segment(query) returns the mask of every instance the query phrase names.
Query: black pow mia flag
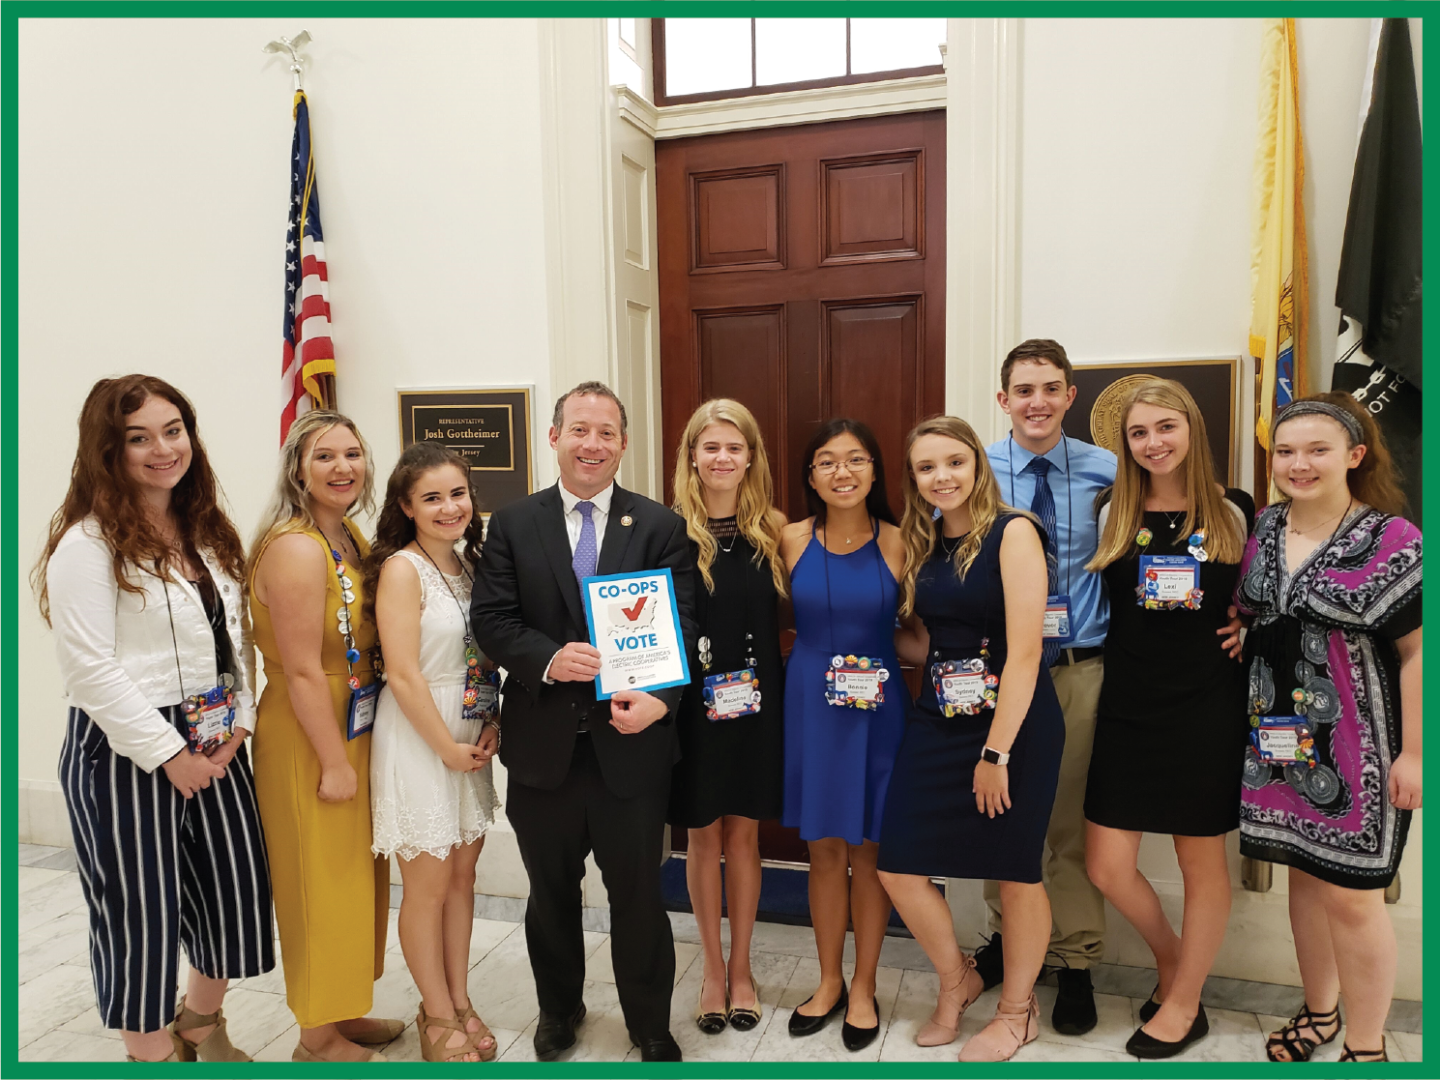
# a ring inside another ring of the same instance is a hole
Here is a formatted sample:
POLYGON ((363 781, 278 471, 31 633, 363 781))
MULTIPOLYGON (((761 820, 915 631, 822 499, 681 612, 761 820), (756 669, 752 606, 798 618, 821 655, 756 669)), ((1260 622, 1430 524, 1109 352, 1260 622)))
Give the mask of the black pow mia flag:
POLYGON ((1391 451, 1416 525, 1421 523, 1422 257, 1422 137, 1413 58, 1407 19, 1382 19, 1369 100, 1358 146, 1335 298, 1341 313, 1339 351, 1331 385, 1350 392, 1375 418, 1391 451))

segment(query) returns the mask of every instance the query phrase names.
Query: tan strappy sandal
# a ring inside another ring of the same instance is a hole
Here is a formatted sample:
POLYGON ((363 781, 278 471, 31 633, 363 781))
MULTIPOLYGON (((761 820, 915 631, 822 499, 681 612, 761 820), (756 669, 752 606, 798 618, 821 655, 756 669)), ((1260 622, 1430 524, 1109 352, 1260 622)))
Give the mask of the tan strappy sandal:
POLYGON ((467 1031, 463 1018, 458 1016, 454 1018, 433 1017, 427 1014, 422 1003, 417 1014, 416 1023, 422 1057, 425 1062, 447 1062, 461 1060, 472 1054, 480 1054, 477 1044, 480 1035, 467 1031), (464 1042, 451 1048, 449 1041, 451 1031, 464 1035, 464 1042), (441 1034, 432 1040, 427 1032, 431 1028, 442 1028, 441 1034))
POLYGON ((180 1062, 193 1062, 197 1059, 212 1062, 226 1061, 239 1062, 253 1061, 252 1057, 234 1046, 228 1037, 225 1019, 221 1008, 210 1014, 199 1014, 190 1009, 182 995, 169 1030, 176 1057, 180 1062), (193 1042, 183 1036, 182 1031, 205 1027, 214 1024, 213 1030, 203 1039, 198 1042, 193 1042))
MULTIPOLYGON (((940 996, 957 991, 962 994, 955 1023, 947 1026, 936 1021, 933 1012, 931 1017, 915 1036, 916 1045, 926 1047, 947 1045, 956 1039, 960 1022, 966 1011, 984 991, 984 983, 976 968, 976 959, 972 956, 964 956, 958 969, 947 973, 940 978, 940 996), (958 979, 953 986, 947 988, 946 983, 953 978, 958 979)), ((936 1012, 939 1008, 939 999, 937 999, 936 1012)))
POLYGON ((141 1059, 135 1057, 127 1053, 126 1060, 131 1062, 158 1063, 177 1061, 176 1053, 172 1050, 172 1052, 164 1058, 155 1060, 141 1059))
POLYGON ((472 1018, 476 1020, 479 1025, 479 1031, 472 1033, 481 1061, 493 1060, 498 1051, 498 1043, 492 1032, 475 1010, 472 1004, 468 1004, 458 1015, 461 1022, 468 1025, 468 1021, 472 1018), (490 1038, 491 1044, 488 1048, 481 1045, 486 1038, 490 1038))
POLYGON ((1037 1038, 1039 1031, 1037 1000, 1033 992, 1027 1001, 1017 1003, 1000 1000, 994 1019, 966 1043, 958 1056, 961 1062, 996 1062, 1010 1059, 1020 1048, 1037 1038))

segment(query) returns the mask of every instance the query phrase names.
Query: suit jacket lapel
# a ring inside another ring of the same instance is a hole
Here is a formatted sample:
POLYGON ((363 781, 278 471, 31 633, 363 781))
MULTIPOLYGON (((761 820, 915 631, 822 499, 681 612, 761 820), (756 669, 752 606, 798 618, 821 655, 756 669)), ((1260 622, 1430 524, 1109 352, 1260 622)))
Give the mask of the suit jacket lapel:
POLYGON ((543 495, 537 529, 542 545, 568 609, 577 626, 583 630, 587 627, 579 585, 575 577, 562 500, 557 487, 550 487, 543 495))
POLYGON ((617 484, 614 488, 603 541, 597 562, 597 574, 602 575, 618 573, 634 532, 634 526, 625 522, 633 506, 634 496, 617 484))

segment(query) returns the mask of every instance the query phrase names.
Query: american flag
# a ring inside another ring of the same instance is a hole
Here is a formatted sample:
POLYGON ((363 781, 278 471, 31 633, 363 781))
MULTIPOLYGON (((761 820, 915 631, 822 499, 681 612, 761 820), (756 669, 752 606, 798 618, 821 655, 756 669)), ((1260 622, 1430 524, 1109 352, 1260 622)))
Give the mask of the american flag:
POLYGON ((295 125, 292 147, 292 181, 285 257, 286 271, 280 436, 282 444, 293 421, 314 406, 333 407, 334 349, 331 341, 327 275, 315 165, 312 151, 307 98, 303 91, 296 93, 293 112, 295 125))

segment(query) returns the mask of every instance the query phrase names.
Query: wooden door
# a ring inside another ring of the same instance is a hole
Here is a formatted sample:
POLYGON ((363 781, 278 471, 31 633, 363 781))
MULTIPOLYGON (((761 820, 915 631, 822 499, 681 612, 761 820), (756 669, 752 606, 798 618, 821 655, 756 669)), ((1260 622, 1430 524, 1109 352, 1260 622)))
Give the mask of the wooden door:
MULTIPOLYGON (((936 111, 660 141, 656 157, 663 438, 667 456, 674 454, 693 409, 712 396, 737 398, 755 414, 769 453, 779 505, 793 521, 806 516, 800 455, 820 423, 836 415, 859 418, 874 430, 883 452, 887 487, 898 515, 904 435, 918 419, 944 410, 945 112, 936 111)), ((804 861, 805 847, 794 833, 770 822, 760 830, 763 857, 804 861)), ((672 459, 665 466, 666 499, 671 498, 672 459)))

